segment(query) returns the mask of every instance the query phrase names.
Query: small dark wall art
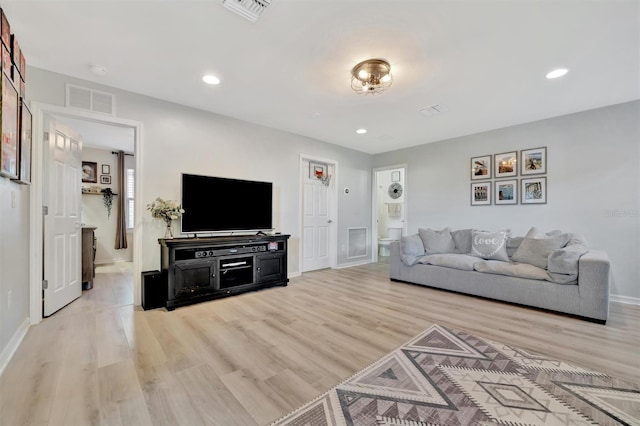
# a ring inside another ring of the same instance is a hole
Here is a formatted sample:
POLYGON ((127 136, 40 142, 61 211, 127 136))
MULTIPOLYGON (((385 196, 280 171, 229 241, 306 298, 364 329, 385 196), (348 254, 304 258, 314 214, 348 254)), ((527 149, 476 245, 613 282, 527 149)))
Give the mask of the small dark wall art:
POLYGON ((91 183, 97 183, 97 163, 93 162, 83 161, 82 164, 82 182, 91 183))

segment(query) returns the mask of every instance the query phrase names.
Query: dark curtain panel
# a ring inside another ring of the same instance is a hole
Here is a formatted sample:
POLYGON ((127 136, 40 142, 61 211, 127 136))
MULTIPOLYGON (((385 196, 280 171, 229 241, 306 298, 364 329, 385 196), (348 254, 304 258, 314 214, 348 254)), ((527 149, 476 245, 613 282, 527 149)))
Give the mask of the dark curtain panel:
POLYGON ((115 249, 127 249, 126 222, 126 213, 125 208, 126 198, 126 182, 125 159, 125 154, 123 151, 119 151, 117 155, 118 176, 117 201, 117 224, 115 244, 115 249))

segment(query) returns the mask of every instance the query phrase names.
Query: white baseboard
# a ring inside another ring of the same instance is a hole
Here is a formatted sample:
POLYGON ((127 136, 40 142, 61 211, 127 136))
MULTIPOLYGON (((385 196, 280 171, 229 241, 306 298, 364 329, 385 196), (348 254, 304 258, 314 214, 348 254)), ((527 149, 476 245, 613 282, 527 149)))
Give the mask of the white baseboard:
POLYGON ((640 298, 630 297, 629 296, 615 295, 611 294, 609 299, 613 302, 635 305, 640 305, 640 298))
POLYGON ((0 375, 1 375, 15 353, 30 327, 30 322, 28 316, 18 328, 4 349, 0 354, 0 375))
POLYGON ((342 269, 347 268, 364 265, 372 263, 372 261, 370 258, 366 258, 366 259, 351 263, 342 264, 335 267, 337 268, 334 269, 342 269))
POLYGON ((101 260, 97 260, 93 262, 96 266, 100 266, 109 265, 120 263, 131 263, 132 261, 133 260, 121 259, 106 259, 101 260))
POLYGON ((301 275, 299 271, 294 271, 296 272, 289 272, 288 275, 289 280, 290 278, 299 277, 301 275))

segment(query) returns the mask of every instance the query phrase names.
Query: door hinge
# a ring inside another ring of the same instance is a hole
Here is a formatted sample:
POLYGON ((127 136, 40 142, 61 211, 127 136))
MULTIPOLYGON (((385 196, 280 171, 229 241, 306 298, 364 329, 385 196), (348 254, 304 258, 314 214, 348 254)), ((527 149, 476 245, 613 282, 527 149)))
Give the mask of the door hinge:
POLYGON ((49 132, 44 132, 44 142, 48 142, 49 140, 49 132))
POLYGON ((48 289, 48 280, 43 280, 42 283, 42 289, 44 290, 48 289))
POLYGON ((48 206, 43 206, 43 215, 46 215, 44 216, 48 215, 48 206))

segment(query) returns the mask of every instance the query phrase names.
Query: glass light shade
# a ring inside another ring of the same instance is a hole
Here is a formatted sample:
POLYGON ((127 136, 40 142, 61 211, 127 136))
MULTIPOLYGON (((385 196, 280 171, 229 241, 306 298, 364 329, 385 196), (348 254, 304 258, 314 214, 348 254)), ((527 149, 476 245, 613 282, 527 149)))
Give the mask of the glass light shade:
POLYGON ((351 71, 351 85, 353 90, 360 94, 370 94, 381 93, 392 84, 392 77, 390 68, 390 64, 386 61, 381 59, 370 59, 358 63, 351 71))

